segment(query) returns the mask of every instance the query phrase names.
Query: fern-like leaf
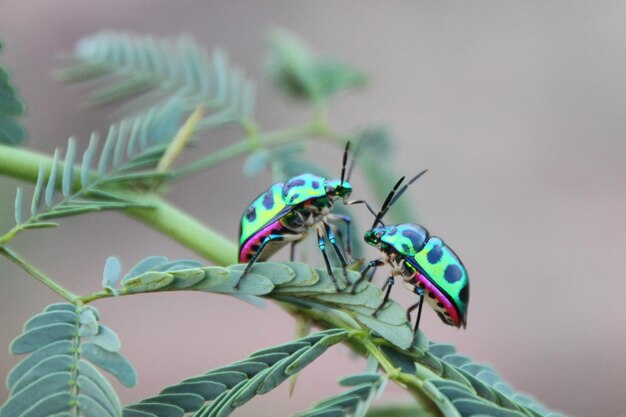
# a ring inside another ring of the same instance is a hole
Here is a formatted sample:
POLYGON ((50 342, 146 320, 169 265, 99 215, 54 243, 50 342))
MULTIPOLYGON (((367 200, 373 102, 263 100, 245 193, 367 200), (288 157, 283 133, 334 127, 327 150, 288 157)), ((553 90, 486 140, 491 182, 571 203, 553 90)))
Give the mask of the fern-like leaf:
MULTIPOLYGON (((26 137, 26 131, 17 120, 17 117, 22 116, 25 112, 25 107, 20 98, 11 80, 9 72, 0 65, 0 144, 13 145, 13 146, 22 144, 26 137)), ((2 48, 2 44, 0 44, 0 52, 2 48)))
POLYGON ((93 417, 118 417, 121 413, 121 404, 113 388, 97 367, 110 373, 124 385, 130 387, 136 385, 136 375, 131 363, 119 353, 120 346, 119 339, 112 330, 98 322, 99 313, 93 307, 77 307, 71 304, 52 304, 25 324, 22 334, 11 343, 12 354, 29 354, 12 369, 5 380, 10 393, 7 400, 0 408, 0 417, 59 415, 93 417))
MULTIPOLYGON (((263 296, 326 312, 347 326, 356 329, 371 329, 397 347, 403 349, 410 347, 413 337, 404 309, 398 304, 392 301, 387 304, 375 318, 373 314, 382 299, 383 294, 377 287, 366 282, 359 285, 354 294, 348 293, 337 293, 335 286, 325 270, 312 268, 308 265, 294 262, 280 263, 263 262, 254 265, 248 275, 241 281, 239 288, 235 288, 245 265, 239 264, 228 267, 199 267, 195 261, 184 260, 170 261, 163 257, 150 257, 143 260, 121 279, 121 288, 114 290, 119 294, 180 290, 191 290, 240 296, 263 296)), ((359 274, 348 270, 348 278, 352 283, 359 278, 359 274)), ((335 276, 341 276, 341 269, 334 270, 335 276)))
POLYGON ((127 33, 103 32, 83 39, 76 45, 72 62, 57 73, 59 80, 69 83, 88 82, 92 89, 87 98, 87 102, 95 107, 124 100, 128 101, 119 112, 130 113, 159 104, 167 97, 178 96, 187 111, 203 103, 214 112, 198 124, 201 129, 232 122, 245 123, 253 118, 254 98, 254 85, 245 78, 239 69, 231 67, 225 54, 217 49, 210 57, 191 37, 181 36, 175 39, 165 38, 142 37, 127 33))
POLYGON ((15 206, 16 230, 57 226, 52 219, 90 212, 131 207, 144 206, 144 204, 118 192, 110 187, 115 183, 131 183, 138 188, 150 181, 163 178, 164 173, 156 172, 155 168, 182 124, 183 115, 179 100, 173 99, 161 107, 156 108, 140 116, 112 125, 100 150, 98 144, 98 136, 94 133, 91 137, 87 148, 82 155, 81 163, 78 164, 75 139, 70 137, 64 159, 60 155, 59 149, 55 151, 52 163, 48 170, 41 165, 31 201, 31 216, 26 220, 23 208, 23 194, 21 190, 16 193, 15 206), (76 174, 80 165, 80 175, 76 174))
POLYGON ((332 396, 320 402, 314 404, 312 408, 304 412, 298 413, 295 417, 364 417, 372 400, 381 394, 386 384, 387 379, 375 373, 367 373, 351 375, 343 378, 339 381, 341 386, 351 387, 351 388, 337 395, 332 396))
POLYGON ((145 399, 138 403, 125 406, 123 417, 159 417, 164 416, 181 417, 187 412, 199 417, 226 417, 257 395, 266 394, 297 373, 332 346, 346 339, 349 335, 348 331, 341 329, 329 329, 281 345, 275 346, 256 352, 246 359, 231 364, 185 380, 178 384, 165 388, 156 396, 145 399))
MULTIPOLYGON (((403 308, 392 300, 375 318, 372 314, 382 300, 382 293, 378 288, 366 282, 360 284, 354 295, 347 293, 338 293, 326 272, 300 263, 282 263, 264 262, 255 264, 237 290, 235 286, 245 265, 240 264, 225 268, 219 267, 201 267, 197 261, 185 260, 170 261, 163 257, 149 257, 140 262, 123 277, 120 288, 115 290, 121 294, 158 291, 191 290, 227 294, 235 296, 261 296, 279 300, 321 312, 350 328, 371 330, 387 341, 380 346, 391 362, 405 373, 417 375, 417 366, 425 367, 439 377, 424 381, 424 391, 445 416, 463 417, 479 413, 496 416, 556 417, 557 414, 549 412, 530 397, 517 393, 490 367, 472 362, 469 358, 457 354, 453 346, 431 343, 421 331, 412 347, 412 333, 403 308)), ((348 278, 353 282, 359 274, 349 271, 348 278)), ((340 276, 341 272, 337 269, 335 273, 340 276)))
MULTIPOLYGON (((418 342, 420 349, 413 353, 401 352, 386 347, 382 348, 396 366, 400 367, 405 373, 416 374, 416 364, 426 367, 437 374, 439 378, 427 380, 424 386, 429 393, 437 393, 447 399, 458 413, 461 417, 477 415, 487 415, 497 417, 560 417, 560 414, 549 411, 536 400, 526 395, 515 392, 511 386, 504 381, 492 367, 474 362, 470 358, 458 354, 452 345, 429 342, 424 334, 420 332, 418 342)), ((447 417, 446 409, 442 407, 443 414, 447 417)), ((445 403, 435 402, 439 405, 445 403)))

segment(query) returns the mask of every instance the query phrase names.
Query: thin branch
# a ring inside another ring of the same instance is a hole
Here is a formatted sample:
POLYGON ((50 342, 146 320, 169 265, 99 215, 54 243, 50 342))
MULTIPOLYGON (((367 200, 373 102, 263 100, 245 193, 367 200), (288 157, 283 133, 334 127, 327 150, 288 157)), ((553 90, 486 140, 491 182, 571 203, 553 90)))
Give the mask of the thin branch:
POLYGON ((161 158, 156 168, 156 172, 163 173, 168 172, 176 159, 184 149, 195 131, 198 123, 202 117, 205 111, 205 107, 201 105, 196 108, 178 131, 176 135, 171 142, 166 151, 161 158))
POLYGON ((308 136, 317 136, 319 131, 318 125, 313 124, 307 124, 296 127, 277 131, 262 135, 257 136, 254 141, 249 140, 248 136, 232 145, 192 162, 185 166, 176 170, 171 171, 167 178, 174 180, 196 173, 238 156, 251 152, 258 148, 259 143, 265 147, 275 147, 287 143, 300 140, 308 136))
POLYGON ((4 255, 16 265, 41 282, 70 303, 75 303, 79 298, 79 296, 67 290, 40 271, 31 265, 12 250, 5 246, 0 246, 0 254, 4 255))

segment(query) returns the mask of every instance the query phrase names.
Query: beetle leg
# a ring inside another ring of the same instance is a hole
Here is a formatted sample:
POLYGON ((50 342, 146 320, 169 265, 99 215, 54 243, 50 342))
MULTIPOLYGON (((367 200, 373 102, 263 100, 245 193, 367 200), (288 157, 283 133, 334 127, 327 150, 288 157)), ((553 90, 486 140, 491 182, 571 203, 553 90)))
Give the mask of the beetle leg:
POLYGON ((375 273, 377 268, 378 267, 384 265, 384 261, 381 259, 377 259, 369 262, 367 266, 361 271, 360 276, 354 283, 350 294, 355 294, 357 286, 364 280, 367 279, 370 283, 375 273), (367 274, 370 269, 372 270, 368 278, 367 274))
POLYGON ((347 274, 347 264, 344 256, 337 244, 336 239, 334 232, 334 226, 331 225, 323 221, 325 231, 337 257, 342 268, 344 279, 346 283, 346 287, 351 284, 348 279, 347 274))
POLYGON ((386 289, 385 295, 382 302, 380 304, 377 308, 372 315, 375 317, 377 315, 387 302, 389 298, 390 292, 392 287, 395 283, 395 279, 393 276, 389 276, 386 282, 383 286, 382 288, 383 292, 386 289))
POLYGON ((413 341, 414 343, 417 336, 417 332, 418 332, 422 309, 424 296, 424 289, 417 287, 414 288, 414 293, 419 295, 420 299, 418 302, 408 308, 407 313, 407 318, 409 322, 411 321, 410 317, 410 313, 418 307, 418 311, 416 321, 413 331, 414 336, 413 337, 413 341))
POLYGON ((290 248, 290 261, 293 262, 294 262, 295 256, 295 246, 297 242, 295 241, 291 243, 290 248))
POLYGON ((294 242, 300 240, 302 236, 301 234, 270 234, 265 238, 257 250, 252 257, 248 262, 244 270, 240 276, 234 288, 239 289, 239 286, 242 280, 248 273, 250 269, 268 243, 274 242, 287 241, 292 241, 294 242))
POLYGON ((318 244, 319 248, 322 253, 324 261, 326 266, 327 272, 337 291, 340 292, 341 290, 333 273, 330 264, 326 250, 326 244, 325 246, 323 227, 319 224, 316 229, 317 229, 318 244))
MULTIPOLYGON (((345 251, 347 256, 353 260, 357 260, 352 256, 351 235, 351 217, 347 216, 335 214, 331 214, 327 216, 330 221, 336 222, 341 221, 346 224, 346 240, 345 251)), ((343 244, 343 238, 340 236, 340 240, 343 244)), ((338 230, 337 234, 340 235, 338 230)))

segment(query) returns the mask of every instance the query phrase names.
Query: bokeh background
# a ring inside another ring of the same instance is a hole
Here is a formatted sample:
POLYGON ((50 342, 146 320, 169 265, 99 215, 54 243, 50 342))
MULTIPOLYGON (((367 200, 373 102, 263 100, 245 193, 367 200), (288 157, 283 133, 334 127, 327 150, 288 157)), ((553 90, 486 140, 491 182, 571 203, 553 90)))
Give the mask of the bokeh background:
MULTIPOLYGON (((622 416, 626 414, 626 302, 626 272, 626 3, 621 1, 441 2, 386 1, 290 2, 111 0, 104 2, 3 0, 0 6, 0 36, 6 43, 0 62, 10 69, 30 112, 24 120, 30 134, 29 147, 48 153, 74 135, 86 140, 90 132, 107 128, 107 112, 78 109, 79 92, 53 84, 50 74, 57 53, 70 51, 77 39, 107 28, 159 35, 190 34, 209 49, 222 46, 258 85, 257 119, 266 130, 305 122, 311 113, 305 106, 295 106, 276 92, 264 78, 264 36, 272 26, 293 30, 322 54, 341 58, 371 74, 368 88, 337 98, 329 112, 333 126, 346 130, 372 123, 387 123, 394 137, 397 171, 409 175, 425 167, 431 170, 405 197, 414 204, 421 223, 446 240, 458 252, 471 273, 472 289, 467 330, 449 329, 427 308, 421 326, 431 339, 455 343, 461 352, 493 365, 518 389, 535 395, 549 407, 577 416, 622 416)), ((184 378, 247 356, 254 350, 291 339, 295 322, 272 304, 262 311, 231 298, 206 294, 182 293, 133 297, 97 302, 105 323, 117 331, 123 340, 123 351, 139 369, 140 387, 120 392, 124 402, 138 400, 184 378)), ((118 213, 77 217, 57 230, 26 233, 13 246, 34 264, 75 291, 86 293, 98 288, 105 257, 116 253, 128 267, 143 257, 156 254, 177 258, 196 256, 118 213)), ((243 178, 241 158, 184 181, 168 198, 234 240, 240 212, 270 181, 270 177, 243 178)), ((364 364, 340 346, 302 373, 293 398, 284 387, 236 412, 241 416, 285 416, 337 391, 336 377, 363 369, 364 364)), ((0 258, 0 347, 18 335, 25 320, 59 298, 6 261, 0 258)), ((0 222, 4 231, 12 225, 12 202, 17 181, 0 177, 0 222)), ((332 173, 338 169, 340 151, 312 147, 311 158, 319 157, 332 173)), ((389 387, 381 401, 410 401, 397 387, 389 387)), ((0 354, 0 375, 5 375, 18 359, 0 354)), ((208 138, 211 150, 220 148, 228 139, 216 134, 208 138)), ((398 287, 394 297, 408 306, 412 295, 398 287)), ((365 183, 357 171, 355 184, 365 183)), ((361 225, 368 216, 360 212, 361 225)), ((7 397, 2 386, 0 401, 7 397)))

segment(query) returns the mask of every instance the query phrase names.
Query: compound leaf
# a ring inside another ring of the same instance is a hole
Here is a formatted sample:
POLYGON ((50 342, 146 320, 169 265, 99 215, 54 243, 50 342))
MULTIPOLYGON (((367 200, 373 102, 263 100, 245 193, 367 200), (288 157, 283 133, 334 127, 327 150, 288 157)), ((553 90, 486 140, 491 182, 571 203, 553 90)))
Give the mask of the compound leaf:
POLYGON ((44 311, 26 322, 23 333, 14 340, 11 346, 12 354, 30 354, 15 366, 7 376, 6 383, 9 390, 9 398, 0 408, 0 417, 27 416, 41 416, 70 417, 75 415, 75 405, 85 417, 120 417, 122 409, 118 397, 108 381, 88 360, 110 372, 127 385, 132 385, 136 379, 131 364, 116 350, 120 347, 119 339, 111 329, 98 323, 99 313, 93 307, 60 303, 47 306, 44 311), (92 336, 92 342, 82 342, 82 335, 92 336), (100 331, 94 335, 94 328, 100 331))

